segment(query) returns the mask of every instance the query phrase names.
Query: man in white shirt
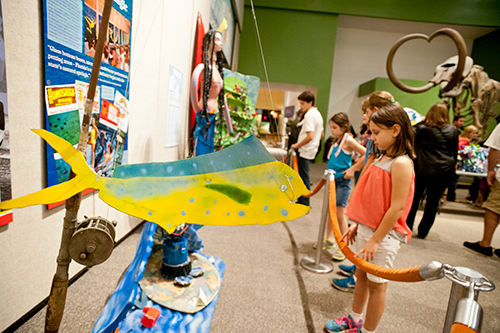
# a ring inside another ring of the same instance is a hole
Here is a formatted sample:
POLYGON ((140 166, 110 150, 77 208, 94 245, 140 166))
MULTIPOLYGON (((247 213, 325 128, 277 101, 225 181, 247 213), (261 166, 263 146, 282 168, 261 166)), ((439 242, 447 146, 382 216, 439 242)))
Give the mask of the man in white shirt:
MULTIPOLYGON (((488 165, 487 184, 491 187, 491 191, 486 202, 482 205, 485 209, 483 237, 481 241, 474 243, 468 242, 464 242, 464 246, 475 251, 491 257, 493 253, 491 245, 493 234, 499 223, 500 217, 500 168, 495 172, 495 168, 500 159, 500 125, 497 125, 485 143, 490 149, 488 156, 488 165)), ((494 254, 500 257, 500 249, 495 249, 494 254)))
MULTIPOLYGON (((316 155, 321 140, 324 135, 323 124, 323 119, 321 114, 315 106, 315 95, 310 91, 305 91, 298 96, 298 98, 301 110, 305 112, 303 119, 297 126, 302 126, 297 143, 293 144, 290 148, 298 150, 297 158, 299 173, 307 188, 310 190, 310 179, 309 175, 310 165, 316 155)), ((310 206, 309 198, 299 197, 298 203, 310 206)))

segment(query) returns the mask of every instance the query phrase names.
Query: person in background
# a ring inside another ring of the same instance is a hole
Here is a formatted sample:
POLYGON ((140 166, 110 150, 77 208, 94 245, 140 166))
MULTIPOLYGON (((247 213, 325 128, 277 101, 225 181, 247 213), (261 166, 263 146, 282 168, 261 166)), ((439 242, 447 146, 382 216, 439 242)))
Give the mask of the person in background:
POLYGON ((301 125, 297 125, 302 121, 304 113, 305 112, 300 109, 299 109, 296 114, 296 118, 290 123, 290 133, 288 143, 288 149, 290 149, 291 145, 297 143, 301 128, 301 125))
MULTIPOLYGON (((493 250, 491 244, 492 238, 495 231, 498 226, 500 218, 500 167, 495 173, 495 168, 500 160, 500 125, 497 125, 485 143, 490 149, 488 156, 488 167, 487 182, 491 189, 488 199, 484 202, 483 207, 485 209, 484 222, 483 237, 481 241, 473 243, 467 241, 463 243, 464 246, 475 251, 487 256, 493 256, 493 250)), ((500 249, 495 249, 494 254, 500 258, 500 249)))
MULTIPOLYGON (((348 227, 344 214, 351 187, 351 180, 345 178, 343 172, 351 166, 353 154, 356 153, 363 155, 365 154, 366 149, 355 140, 350 133, 351 127, 349 119, 346 113, 341 112, 334 115, 329 122, 331 133, 334 139, 333 144, 329 150, 328 155, 329 160, 327 169, 335 171, 336 208, 337 218, 342 235, 347 231, 348 227)), ((326 237, 323 244, 323 248, 336 248, 332 225, 328 222, 326 237)), ((338 247, 332 258, 335 260, 341 261, 346 258, 338 247)))
MULTIPOLYGON (((315 158, 320 142, 324 135, 323 122, 323 118, 321 114, 315 106, 315 96, 313 92, 309 91, 305 91, 298 96, 300 109, 304 111, 303 121, 298 124, 302 126, 299 135, 297 143, 291 145, 291 148, 298 150, 297 158, 299 173, 308 190, 310 190, 311 185, 309 173, 311 163, 315 158)), ((298 203, 309 206, 310 204, 310 199, 302 196, 298 198, 298 203)))
MULTIPOLYGON (((394 103, 394 98, 389 92, 385 91, 379 91, 371 93, 367 100, 363 102, 362 108, 363 114, 363 125, 368 125, 370 117, 382 107, 387 106, 394 103)), ((353 177, 356 171, 361 171, 361 175, 368 168, 369 164, 373 163, 377 151, 376 147, 374 153, 371 152, 371 144, 372 142, 369 138, 366 145, 366 154, 364 159, 360 159, 357 163, 347 170, 345 171, 346 179, 349 179, 353 177)))
POLYGON ((458 147, 459 150, 464 148, 464 146, 471 145, 471 142, 477 138, 478 134, 478 129, 477 127, 473 125, 468 125, 462 132, 459 136, 458 147))
POLYGON ((458 129, 462 129, 465 121, 465 116, 459 115, 455 115, 453 121, 452 125, 456 127, 458 129))
POLYGON ((415 151, 416 155, 415 164, 415 193, 411 209, 407 219, 407 225, 412 231, 415 217, 421 200, 426 193, 426 202, 423 216, 418 227, 418 233, 417 237, 422 239, 426 238, 434 222, 440 200, 445 189, 452 179, 456 177, 455 169, 456 170, 458 147, 458 132, 456 128, 449 123, 449 114, 447 106, 442 103, 436 103, 431 107, 423 121, 414 126, 415 134, 415 151))
MULTIPOLYGON (((447 191, 446 200, 449 201, 454 201, 459 202, 456 198, 456 191, 458 183, 459 177, 457 174, 456 177, 452 180, 448 186, 447 191)), ((458 131, 458 129, 462 129, 465 119, 465 117, 460 115, 455 115, 453 121, 452 125, 456 127, 458 131)), ((460 147, 460 142, 459 145, 460 147)))

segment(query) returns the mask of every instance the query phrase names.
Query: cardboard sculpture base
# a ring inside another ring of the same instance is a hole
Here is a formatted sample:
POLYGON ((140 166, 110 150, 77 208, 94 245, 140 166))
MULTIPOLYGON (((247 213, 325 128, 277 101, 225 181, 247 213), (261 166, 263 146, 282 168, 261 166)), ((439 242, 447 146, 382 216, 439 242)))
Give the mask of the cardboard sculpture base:
POLYGON ((196 253, 190 254, 190 259, 193 267, 199 267, 203 268, 205 272, 202 276, 194 278, 189 286, 181 287, 174 284, 173 280, 168 280, 163 277, 161 273, 161 268, 163 256, 163 251, 161 250, 151 255, 146 266, 143 279, 139 280, 139 284, 144 293, 154 302, 173 310, 188 313, 195 313, 206 307, 217 295, 221 285, 221 279, 217 270, 211 262, 206 258, 196 253))

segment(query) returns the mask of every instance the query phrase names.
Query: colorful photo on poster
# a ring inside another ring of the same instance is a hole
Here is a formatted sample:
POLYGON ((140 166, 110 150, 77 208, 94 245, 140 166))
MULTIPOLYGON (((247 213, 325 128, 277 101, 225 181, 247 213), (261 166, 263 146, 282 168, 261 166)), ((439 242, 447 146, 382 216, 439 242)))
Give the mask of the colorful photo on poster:
POLYGON ((119 133, 120 109, 116 106, 103 98, 97 138, 95 150, 95 165, 94 170, 99 176, 111 177, 116 166, 115 164, 115 160, 117 148, 117 144, 119 133))
POLYGON ((127 146, 127 136, 129 120, 129 101, 118 91, 116 91, 114 104, 120 108, 120 117, 118 127, 117 145, 116 149, 115 164, 115 168, 119 165, 128 163, 127 146))
MULTIPOLYGON (((128 108, 122 112, 120 107, 114 105, 116 92, 128 102, 129 73, 132 18, 132 0, 114 1, 105 35, 99 36, 104 0, 43 0, 44 24, 46 123, 46 129, 77 145, 79 140, 88 88, 98 40, 104 38, 104 50, 101 60, 101 67, 94 100, 87 149, 87 163, 104 175, 111 175, 118 162, 123 162, 126 146, 126 131, 119 131, 120 118, 128 123, 128 108), (117 146, 120 152, 116 152, 117 146)), ((50 146, 47 146, 47 161, 48 187, 68 180, 69 167, 50 146)))

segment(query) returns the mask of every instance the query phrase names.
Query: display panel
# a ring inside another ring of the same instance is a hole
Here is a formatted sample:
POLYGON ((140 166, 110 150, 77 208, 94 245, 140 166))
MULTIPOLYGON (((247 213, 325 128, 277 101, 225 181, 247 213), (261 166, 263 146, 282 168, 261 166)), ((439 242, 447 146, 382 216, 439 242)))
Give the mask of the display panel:
MULTIPOLYGON (((44 24, 45 76, 46 129, 71 142, 75 147, 78 143, 86 98, 95 52, 99 32, 104 0, 43 0, 44 24)), ((132 16, 132 0, 114 0, 107 31, 99 78, 97 86, 87 148, 87 162, 95 171, 104 176, 111 176, 115 168, 122 163, 126 163, 126 135, 128 128, 128 116, 129 80, 132 16)), ((48 187, 68 180, 70 167, 51 147, 47 145, 47 163, 48 187)))

